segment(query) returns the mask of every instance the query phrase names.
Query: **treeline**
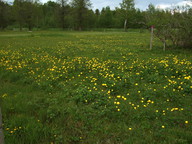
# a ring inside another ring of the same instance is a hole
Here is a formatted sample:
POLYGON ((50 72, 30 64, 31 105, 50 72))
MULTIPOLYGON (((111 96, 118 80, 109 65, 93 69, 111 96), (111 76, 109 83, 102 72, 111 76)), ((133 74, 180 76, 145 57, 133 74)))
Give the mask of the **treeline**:
POLYGON ((0 29, 7 29, 19 28, 21 31, 24 27, 31 31, 34 28, 39 29, 60 28, 64 30, 68 29, 73 30, 89 30, 97 28, 124 28, 126 32, 127 28, 149 28, 153 25, 155 28, 154 34, 161 40, 164 45, 164 50, 167 45, 172 45, 176 47, 185 47, 192 48, 192 10, 191 6, 175 7, 165 10, 155 8, 155 6, 151 4, 149 5, 147 10, 143 11, 135 8, 134 0, 122 0, 119 6, 115 10, 111 10, 110 7, 105 7, 101 10, 96 9, 94 12, 91 8, 91 0, 72 0, 69 2, 66 0, 49 1, 43 4, 36 0, 14 0, 13 4, 9 4, 8 2, 0 0, 0 29))
POLYGON ((46 3, 42 4, 35 0, 14 0, 13 4, 9 4, 8 2, 0 0, 0 29, 4 29, 8 27, 27 28, 31 30, 34 28, 39 28, 43 29, 50 28, 59 28, 66 29, 81 30, 95 28, 123 28, 125 23, 125 19, 127 18, 126 27, 133 28, 139 28, 143 27, 142 23, 144 22, 144 12, 134 8, 134 3, 132 0, 128 0, 127 3, 122 3, 119 8, 114 9, 116 10, 111 10, 110 7, 105 7, 101 10, 96 9, 94 12, 91 8, 91 2, 88 0, 73 0, 69 2, 65 0, 57 0, 56 2, 50 1, 46 3))

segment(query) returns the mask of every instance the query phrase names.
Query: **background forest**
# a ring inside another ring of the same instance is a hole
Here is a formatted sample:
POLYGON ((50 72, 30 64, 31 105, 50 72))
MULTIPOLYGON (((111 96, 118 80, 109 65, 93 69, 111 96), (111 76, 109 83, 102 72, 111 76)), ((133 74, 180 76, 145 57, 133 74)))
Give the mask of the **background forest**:
POLYGON ((171 45, 178 47, 185 47, 189 48, 191 46, 192 32, 192 10, 190 6, 177 7, 173 7, 169 9, 157 9, 154 5, 150 4, 147 10, 143 11, 135 8, 134 0, 123 0, 121 4, 115 10, 111 10, 110 7, 103 7, 102 10, 97 9, 94 11, 91 6, 91 0, 73 0, 69 1, 65 0, 49 1, 43 4, 36 0, 14 0, 13 4, 6 1, 0 0, 0 29, 2 30, 6 29, 13 30, 43 30, 53 28, 61 29, 66 30, 97 30, 114 29, 119 29, 121 28, 127 31, 127 28, 147 29, 154 24, 155 28, 155 34, 166 46, 169 40, 171 41, 171 45))

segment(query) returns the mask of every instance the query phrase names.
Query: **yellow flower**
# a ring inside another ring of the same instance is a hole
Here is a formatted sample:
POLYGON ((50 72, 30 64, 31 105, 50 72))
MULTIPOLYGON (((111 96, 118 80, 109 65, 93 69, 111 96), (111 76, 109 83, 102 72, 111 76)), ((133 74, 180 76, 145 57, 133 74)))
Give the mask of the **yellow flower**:
POLYGON ((10 133, 13 133, 13 131, 10 131, 10 133))
POLYGON ((132 129, 133 128, 129 128, 130 132, 132 129))
POLYGON ((188 124, 188 121, 185 121, 185 124, 188 124))
POLYGON ((6 93, 2 95, 3 98, 8 96, 7 95, 6 93))
POLYGON ((120 109, 117 109, 117 111, 120 111, 120 109))
POLYGON ((162 128, 165 128, 164 124, 163 126, 162 124, 162 128))
POLYGON ((118 94, 117 98, 121 98, 120 94, 119 96, 118 94))
POLYGON ((149 103, 151 103, 151 100, 146 101, 149 103))
POLYGON ((192 77, 190 76, 186 77, 183 78, 187 80, 188 80, 192 77))
POLYGON ((121 103, 119 102, 115 103, 118 105, 121 103))

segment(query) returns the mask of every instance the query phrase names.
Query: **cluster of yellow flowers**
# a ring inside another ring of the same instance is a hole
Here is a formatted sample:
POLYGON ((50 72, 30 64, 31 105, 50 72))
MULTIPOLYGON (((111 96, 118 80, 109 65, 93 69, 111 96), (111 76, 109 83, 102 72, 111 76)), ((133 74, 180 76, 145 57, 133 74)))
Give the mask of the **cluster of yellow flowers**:
POLYGON ((23 129, 21 128, 23 127, 16 127, 12 129, 8 128, 4 129, 7 131, 11 134, 13 134, 19 130, 23 129))

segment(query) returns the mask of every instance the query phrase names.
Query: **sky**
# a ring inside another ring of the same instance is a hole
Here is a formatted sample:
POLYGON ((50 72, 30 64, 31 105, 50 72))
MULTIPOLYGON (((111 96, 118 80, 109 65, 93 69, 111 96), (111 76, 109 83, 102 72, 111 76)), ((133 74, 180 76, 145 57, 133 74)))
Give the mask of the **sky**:
MULTIPOLYGON (((155 5, 156 7, 161 8, 166 8, 177 5, 186 5, 186 3, 190 3, 183 0, 144 0, 146 1, 142 0, 135 0, 135 7, 140 9, 143 10, 147 9, 148 5, 151 3, 155 5)), ((98 9, 97 8, 101 10, 103 7, 110 6, 111 9, 115 9, 115 7, 120 7, 119 3, 123 2, 121 1, 123 0, 91 0, 92 4, 92 8, 94 9, 98 9)))
MULTIPOLYGON (((185 1, 187 0, 135 0, 135 7, 141 9, 141 10, 145 10, 147 9, 149 4, 151 3, 155 5, 156 7, 164 9, 173 6, 180 5, 178 6, 186 5, 187 3, 189 4, 190 2, 185 1)), ((90 0, 92 4, 92 8, 93 10, 97 9, 101 10, 103 7, 107 7, 108 5, 111 9, 115 9, 115 7, 120 7, 120 5, 119 4, 123 1, 121 0, 90 0)), ((40 2, 45 3, 49 0, 40 0, 40 2)), ((9 2, 13 2, 15 0, 5 0, 9 2)), ((192 6, 192 1, 190 5, 192 6)), ((53 1, 57 1, 55 0, 50 0, 53 1)), ((68 0, 69 2, 72 0, 68 0)))

